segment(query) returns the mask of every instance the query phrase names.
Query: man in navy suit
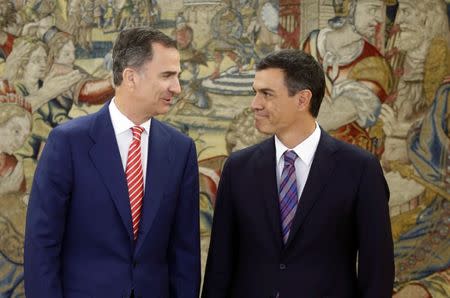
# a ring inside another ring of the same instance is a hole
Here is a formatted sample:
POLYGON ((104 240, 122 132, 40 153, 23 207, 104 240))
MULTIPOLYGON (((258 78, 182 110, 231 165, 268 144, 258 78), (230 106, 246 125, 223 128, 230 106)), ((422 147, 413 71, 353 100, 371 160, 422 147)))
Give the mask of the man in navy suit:
POLYGON ((168 112, 173 96, 179 93, 180 57, 174 41, 159 31, 147 28, 137 28, 120 32, 113 49, 113 73, 116 90, 115 98, 96 113, 60 125, 51 132, 36 171, 28 208, 25 241, 25 288, 27 298, 72 298, 173 297, 198 298, 200 282, 199 193, 196 149, 192 139, 152 117, 168 112))
POLYGON ((384 298, 391 297, 394 276, 393 248, 388 205, 389 191, 378 160, 368 152, 332 138, 320 128, 316 120, 324 93, 324 74, 319 64, 309 55, 297 50, 283 50, 269 55, 258 63, 253 86, 255 93, 251 106, 254 112, 255 124, 258 130, 274 136, 259 144, 231 154, 224 167, 218 191, 202 296, 206 298, 297 298, 335 297, 350 298, 362 297, 384 298))

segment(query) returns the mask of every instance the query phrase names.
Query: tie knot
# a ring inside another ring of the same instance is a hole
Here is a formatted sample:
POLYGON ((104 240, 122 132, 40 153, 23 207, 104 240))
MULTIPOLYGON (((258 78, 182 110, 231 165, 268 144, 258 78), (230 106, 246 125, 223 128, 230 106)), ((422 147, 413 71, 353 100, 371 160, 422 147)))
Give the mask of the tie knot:
POLYGON ((140 141, 142 132, 144 131, 144 128, 139 126, 135 126, 131 128, 133 136, 133 139, 136 139, 140 141))
POLYGON ((297 158, 298 157, 294 150, 286 150, 284 154, 284 159, 285 163, 290 165, 294 165, 295 161, 297 158))

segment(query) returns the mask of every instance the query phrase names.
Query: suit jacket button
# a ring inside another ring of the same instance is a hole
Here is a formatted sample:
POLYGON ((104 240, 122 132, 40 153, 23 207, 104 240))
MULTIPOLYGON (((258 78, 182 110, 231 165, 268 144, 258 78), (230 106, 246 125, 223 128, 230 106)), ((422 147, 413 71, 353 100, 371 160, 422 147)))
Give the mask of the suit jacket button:
POLYGON ((282 263, 279 265, 280 270, 285 270, 286 269, 286 265, 282 263))

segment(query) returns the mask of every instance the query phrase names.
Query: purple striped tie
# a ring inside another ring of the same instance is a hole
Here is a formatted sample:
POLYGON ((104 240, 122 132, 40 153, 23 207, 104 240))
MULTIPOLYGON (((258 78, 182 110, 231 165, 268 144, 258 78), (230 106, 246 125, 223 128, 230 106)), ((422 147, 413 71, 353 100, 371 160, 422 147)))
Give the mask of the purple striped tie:
POLYGON ((284 158, 284 167, 281 176, 281 183, 279 189, 280 210, 281 216, 281 222, 283 241, 286 245, 289 236, 290 230, 295 213, 297 208, 298 202, 298 195, 296 178, 295 167, 294 163, 297 158, 297 154, 293 150, 288 150, 283 154, 284 158))

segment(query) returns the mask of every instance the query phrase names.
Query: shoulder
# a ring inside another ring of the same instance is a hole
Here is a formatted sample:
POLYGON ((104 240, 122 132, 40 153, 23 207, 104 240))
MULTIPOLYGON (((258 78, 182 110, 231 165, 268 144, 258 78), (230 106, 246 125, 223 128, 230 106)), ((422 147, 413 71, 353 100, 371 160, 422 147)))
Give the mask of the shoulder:
POLYGON ((260 162, 262 158, 275 158, 275 152, 273 136, 255 145, 233 152, 229 157, 226 162, 231 167, 238 167, 243 170, 249 167, 253 167, 260 162))
POLYGON ((308 33, 307 37, 303 43, 302 48, 303 51, 307 53, 311 54, 311 44, 312 42, 316 42, 316 40, 320 30, 319 29, 315 29, 317 30, 314 30, 309 33, 308 33))
MULTIPOLYGON (((185 146, 189 145, 193 142, 192 138, 185 134, 169 124, 154 118, 152 120, 151 126, 154 126, 154 128, 159 130, 164 134, 168 136, 174 144, 178 146, 182 145, 186 145, 185 146)), ((149 130, 152 131, 152 128, 149 130)))
POLYGON ((376 47, 368 42, 364 40, 363 52, 362 52, 361 56, 369 56, 382 57, 382 55, 376 47))
POLYGON ((355 145, 344 142, 333 137, 322 131, 323 136, 321 141, 318 146, 328 146, 334 149, 334 158, 338 163, 346 166, 351 169, 355 169, 355 167, 364 167, 369 162, 373 162, 380 163, 376 156, 369 152, 355 145))
POLYGON ((51 130, 49 138, 56 138, 73 137, 85 135, 87 136, 89 134, 89 130, 93 122, 94 122, 96 113, 91 114, 84 116, 79 117, 60 124, 51 130))

